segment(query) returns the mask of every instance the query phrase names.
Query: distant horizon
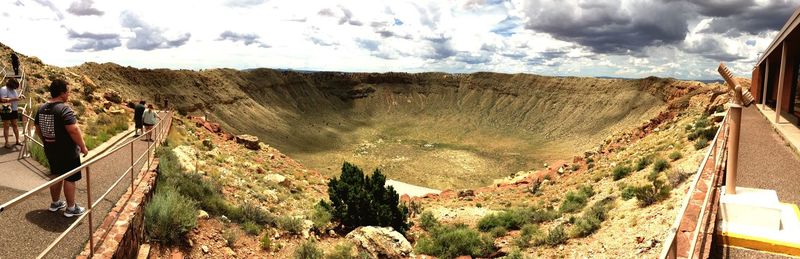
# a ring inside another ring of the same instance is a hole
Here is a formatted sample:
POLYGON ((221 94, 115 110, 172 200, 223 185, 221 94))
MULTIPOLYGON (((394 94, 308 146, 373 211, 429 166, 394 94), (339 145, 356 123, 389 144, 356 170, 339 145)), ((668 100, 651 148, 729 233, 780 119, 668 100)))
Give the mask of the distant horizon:
POLYGON ((467 0, 457 1, 407 0, 384 2, 259 0, 169 1, 146 0, 131 2, 104 0, 17 0, 0 3, 0 41, 25 54, 39 57, 46 63, 63 67, 74 66, 90 61, 100 63, 111 62, 140 68, 197 69, 220 68, 246 69, 256 67, 315 71, 372 72, 395 71, 413 73, 431 71, 451 73, 469 73, 483 71, 502 73, 526 73, 551 76, 642 78, 650 76, 691 80, 717 80, 716 68, 721 60, 736 74, 749 75, 760 52, 765 50, 793 12, 800 6, 800 0, 764 1, 621 0, 590 3, 574 0, 467 0), (672 10, 654 14, 651 10, 672 10))

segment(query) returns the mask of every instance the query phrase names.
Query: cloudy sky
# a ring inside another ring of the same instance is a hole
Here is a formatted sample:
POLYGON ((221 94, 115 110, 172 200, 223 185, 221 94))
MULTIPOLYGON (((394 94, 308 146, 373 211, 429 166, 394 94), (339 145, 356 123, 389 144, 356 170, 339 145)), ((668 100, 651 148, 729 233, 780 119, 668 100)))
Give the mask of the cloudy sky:
POLYGON ((566 0, 371 1, 225 0, 221 1, 145 0, 132 1, 80 0, 4 0, 0 6, 0 41, 24 54, 37 56, 47 63, 62 66, 78 65, 84 62, 110 62, 137 67, 194 69, 224 67, 243 69, 261 67, 307 70, 360 71, 374 72, 395 71, 417 72, 428 71, 461 72, 487 71, 555 75, 637 77, 656 76, 689 79, 718 79, 715 69, 719 61, 726 62, 737 74, 748 75, 758 56, 768 45, 789 17, 800 4, 800 0, 623 0, 584 1, 566 0))

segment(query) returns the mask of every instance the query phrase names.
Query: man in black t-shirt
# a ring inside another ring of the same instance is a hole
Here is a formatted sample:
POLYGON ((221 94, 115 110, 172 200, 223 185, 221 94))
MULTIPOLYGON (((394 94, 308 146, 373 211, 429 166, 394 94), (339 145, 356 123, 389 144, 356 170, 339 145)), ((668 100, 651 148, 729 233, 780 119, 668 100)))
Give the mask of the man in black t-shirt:
POLYGON ((134 114, 135 130, 134 137, 136 137, 144 133, 143 130, 143 114, 145 110, 145 102, 146 101, 142 100, 135 106, 134 110, 134 114))
MULTIPOLYGON (((69 92, 65 81, 56 78, 51 84, 49 89, 52 98, 46 103, 41 105, 35 117, 35 122, 37 133, 44 145, 44 149, 52 174, 60 176, 69 172, 81 165, 80 154, 87 155, 89 151, 86 147, 73 110, 65 104, 69 97, 69 92)), ((64 214, 67 217, 82 215, 86 210, 75 203, 75 192, 76 186, 75 182, 81 179, 81 172, 77 172, 63 181, 50 186, 52 202, 49 209, 52 213, 66 207, 64 214), (62 185, 66 202, 60 200, 62 185)))
POLYGON ((11 61, 13 70, 15 75, 19 75, 19 64, 20 66, 19 60, 16 54, 12 52, 11 57, 11 61))

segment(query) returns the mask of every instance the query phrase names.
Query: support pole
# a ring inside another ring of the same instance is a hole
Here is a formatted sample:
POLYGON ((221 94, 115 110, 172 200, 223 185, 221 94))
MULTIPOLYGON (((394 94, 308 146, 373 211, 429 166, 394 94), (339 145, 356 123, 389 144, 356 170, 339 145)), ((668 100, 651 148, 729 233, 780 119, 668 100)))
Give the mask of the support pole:
POLYGON ((726 194, 732 195, 736 193, 736 177, 738 166, 738 153, 742 108, 742 106, 737 104, 731 103, 729 106, 729 128, 727 156, 728 156, 726 168, 727 168, 725 176, 726 194))
POLYGON ((762 98, 761 106, 762 110, 766 109, 766 96, 768 91, 767 90, 769 86, 769 73, 770 65, 769 58, 767 58, 765 64, 766 62, 766 69, 764 79, 763 86, 761 90, 762 98))
POLYGON ((775 112, 776 112, 775 119, 775 123, 778 124, 780 123, 780 116, 782 108, 782 101, 784 93, 784 86, 786 82, 786 66, 788 51, 787 46, 789 41, 784 41, 782 44, 782 49, 780 71, 779 69, 780 74, 778 83, 777 102, 775 112))

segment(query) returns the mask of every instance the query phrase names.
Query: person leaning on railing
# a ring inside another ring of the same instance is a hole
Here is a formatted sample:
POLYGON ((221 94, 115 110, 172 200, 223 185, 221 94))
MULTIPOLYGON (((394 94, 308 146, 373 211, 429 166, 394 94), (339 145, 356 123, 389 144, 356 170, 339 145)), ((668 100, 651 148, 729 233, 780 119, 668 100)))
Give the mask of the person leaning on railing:
MULTIPOLYGON (((35 118, 36 131, 43 143, 45 154, 51 169, 51 174, 62 175, 71 171, 81 165, 80 154, 86 156, 88 152, 80 131, 75 114, 71 108, 65 104, 69 98, 68 84, 63 80, 57 79, 52 81, 49 90, 52 98, 46 103, 40 106, 35 118)), ((55 212, 66 207, 64 214, 67 217, 82 215, 86 210, 75 203, 75 196, 76 182, 81 179, 81 173, 77 172, 63 181, 50 186, 52 202, 49 208, 50 211, 55 212), (62 184, 66 202, 60 200, 60 195, 62 184)))

